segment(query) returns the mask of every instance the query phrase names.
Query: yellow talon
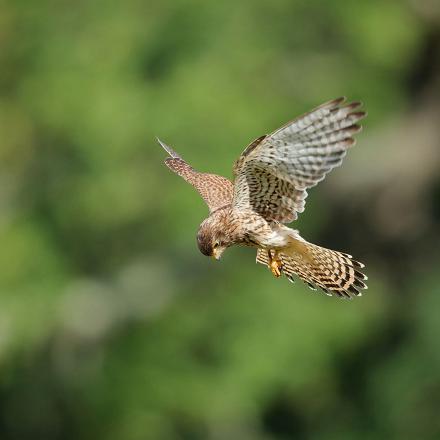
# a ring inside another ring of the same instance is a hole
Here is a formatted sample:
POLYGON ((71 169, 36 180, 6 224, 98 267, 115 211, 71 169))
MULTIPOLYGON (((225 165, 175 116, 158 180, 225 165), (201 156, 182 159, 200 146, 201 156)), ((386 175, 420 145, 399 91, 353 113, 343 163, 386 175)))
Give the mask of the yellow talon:
POLYGON ((282 265, 282 261, 278 257, 277 253, 275 251, 275 255, 272 257, 271 251, 268 252, 269 256, 269 268, 274 276, 278 278, 279 277, 281 276, 282 265))

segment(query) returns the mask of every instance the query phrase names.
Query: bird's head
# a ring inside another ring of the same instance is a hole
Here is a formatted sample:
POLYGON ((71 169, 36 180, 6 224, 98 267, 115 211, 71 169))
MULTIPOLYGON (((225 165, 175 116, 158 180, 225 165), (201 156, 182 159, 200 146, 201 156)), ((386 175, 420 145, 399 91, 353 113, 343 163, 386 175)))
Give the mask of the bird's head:
POLYGON ((197 242, 200 252, 206 256, 210 256, 218 260, 219 260, 224 250, 233 244, 233 243, 228 240, 226 235, 222 231, 221 227, 217 223, 216 219, 208 218, 200 225, 197 235, 197 242))

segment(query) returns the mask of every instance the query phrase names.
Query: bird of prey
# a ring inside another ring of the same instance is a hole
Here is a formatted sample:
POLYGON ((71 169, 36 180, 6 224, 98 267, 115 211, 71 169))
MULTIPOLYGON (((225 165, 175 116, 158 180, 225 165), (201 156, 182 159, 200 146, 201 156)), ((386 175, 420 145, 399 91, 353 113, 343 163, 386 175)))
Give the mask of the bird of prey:
POLYGON ((304 211, 308 189, 316 185, 334 168, 340 165, 349 148, 356 144, 353 135, 362 130, 358 122, 367 114, 359 109, 361 102, 345 103, 345 98, 339 98, 326 103, 284 125, 270 134, 261 136, 249 144, 235 163, 233 169, 233 182, 222 176, 198 172, 170 147, 157 139, 168 154, 164 164, 196 188, 209 207, 209 215, 200 225, 197 235, 198 247, 202 254, 219 259, 225 249, 233 245, 243 245, 257 248, 257 262, 268 266, 274 276, 279 277, 283 274, 292 282, 294 274, 315 290, 319 288, 329 295, 347 298, 361 295, 361 290, 368 288, 363 281, 368 278, 359 270, 365 266, 345 253, 327 249, 308 242, 300 236, 299 232, 285 225, 297 219, 298 214, 304 211))

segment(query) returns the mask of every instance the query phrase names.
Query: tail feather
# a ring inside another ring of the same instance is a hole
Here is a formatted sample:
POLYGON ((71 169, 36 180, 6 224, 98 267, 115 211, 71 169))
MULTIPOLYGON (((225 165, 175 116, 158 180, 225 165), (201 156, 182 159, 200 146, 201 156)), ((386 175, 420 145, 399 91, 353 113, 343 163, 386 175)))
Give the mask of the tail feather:
MULTIPOLYGON (((318 288, 322 289, 327 295, 336 296, 343 298, 349 298, 362 295, 362 290, 368 288, 364 282, 368 278, 359 269, 364 268, 363 264, 355 260, 348 254, 323 248, 313 244, 303 241, 307 255, 302 255, 297 252, 290 252, 278 253, 283 265, 282 271, 290 281, 293 281, 293 276, 296 275, 311 288, 315 290, 318 288)), ((257 262, 266 265, 269 263, 268 251, 264 249, 258 249, 257 256, 257 262)))

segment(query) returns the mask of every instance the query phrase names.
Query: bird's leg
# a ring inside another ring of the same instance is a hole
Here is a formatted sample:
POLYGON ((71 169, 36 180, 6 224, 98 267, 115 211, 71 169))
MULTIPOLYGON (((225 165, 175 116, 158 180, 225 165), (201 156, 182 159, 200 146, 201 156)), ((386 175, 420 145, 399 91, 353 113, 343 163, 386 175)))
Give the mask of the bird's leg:
POLYGON ((272 252, 270 249, 268 252, 269 259, 269 263, 268 266, 272 273, 275 277, 280 277, 281 275, 282 266, 282 262, 278 255, 278 251, 274 251, 274 253, 272 256, 272 252))

